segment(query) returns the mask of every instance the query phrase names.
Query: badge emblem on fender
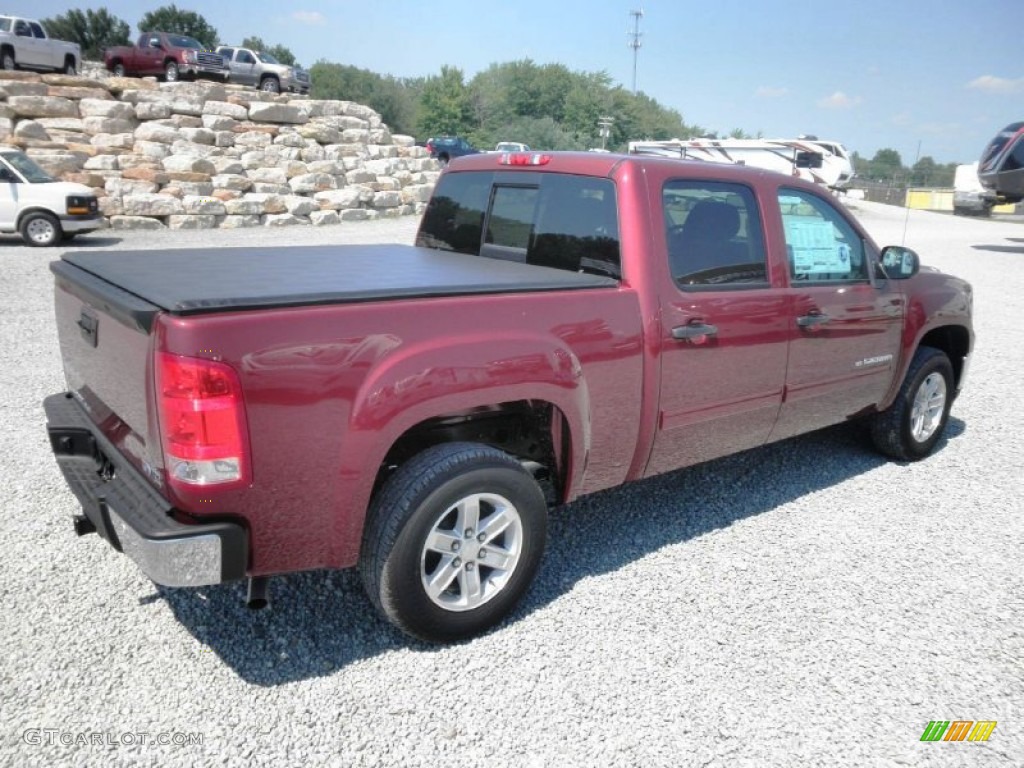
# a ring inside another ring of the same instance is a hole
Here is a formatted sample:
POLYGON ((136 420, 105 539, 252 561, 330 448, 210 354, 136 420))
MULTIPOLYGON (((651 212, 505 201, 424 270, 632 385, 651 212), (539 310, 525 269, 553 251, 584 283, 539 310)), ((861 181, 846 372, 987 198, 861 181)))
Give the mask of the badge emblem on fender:
POLYGON ((882 355, 863 359, 855 363, 855 368, 870 367, 889 363, 893 358, 893 354, 885 354, 887 355, 882 355))

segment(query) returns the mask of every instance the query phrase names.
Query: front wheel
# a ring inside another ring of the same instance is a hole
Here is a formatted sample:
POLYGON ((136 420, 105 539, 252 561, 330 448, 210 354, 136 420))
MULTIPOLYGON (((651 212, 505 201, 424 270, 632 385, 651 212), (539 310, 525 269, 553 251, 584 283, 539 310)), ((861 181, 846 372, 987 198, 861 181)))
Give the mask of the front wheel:
POLYGON ((271 93, 280 93, 280 82, 274 77, 265 77, 260 84, 260 90, 271 93))
POLYGON ((427 449, 400 467, 384 486, 373 502, 364 534, 360 566, 365 588, 373 604, 388 620, 407 633, 430 642, 447 642, 468 638, 492 627, 511 611, 532 582, 540 562, 546 538, 547 515, 545 498, 538 484, 516 459, 497 449, 474 443, 447 443, 427 449))
POLYGON ((66 61, 62 72, 66 75, 73 76, 77 74, 76 66, 73 59, 69 57, 66 61))
POLYGON ((178 82, 180 73, 177 63, 173 61, 168 61, 165 65, 164 75, 167 82, 178 82))
POLYGON ((890 457, 905 461, 916 461, 929 455, 945 430, 954 393, 954 378, 952 365, 947 355, 939 349, 921 346, 915 353, 896 399, 886 410, 874 415, 870 422, 872 438, 877 449, 890 457))
POLYGON ((22 219, 19 230, 23 238, 29 245, 37 247, 44 247, 53 245, 61 239, 63 234, 58 220, 51 214, 44 212, 31 212, 22 219))
POLYGON ((3 70, 14 71, 17 67, 13 51, 6 49, 0 58, 0 64, 3 70))

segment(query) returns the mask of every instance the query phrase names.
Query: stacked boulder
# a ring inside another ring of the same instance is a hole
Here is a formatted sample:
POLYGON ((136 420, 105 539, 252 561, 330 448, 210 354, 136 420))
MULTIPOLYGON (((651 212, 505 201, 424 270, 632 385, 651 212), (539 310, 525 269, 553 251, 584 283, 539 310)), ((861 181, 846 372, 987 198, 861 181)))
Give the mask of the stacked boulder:
POLYGON ((111 227, 125 229, 191 229, 314 224, 420 214, 440 173, 436 162, 408 136, 392 135, 378 113, 360 104, 260 92, 238 86, 209 83, 158 83, 152 78, 91 77, 0 71, 0 143, 21 147, 52 176, 93 187, 111 227))

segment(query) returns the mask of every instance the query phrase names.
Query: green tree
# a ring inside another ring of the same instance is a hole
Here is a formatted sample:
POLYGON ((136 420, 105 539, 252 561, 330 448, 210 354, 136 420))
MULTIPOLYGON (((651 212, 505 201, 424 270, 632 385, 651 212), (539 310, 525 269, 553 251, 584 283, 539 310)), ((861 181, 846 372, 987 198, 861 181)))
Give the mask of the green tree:
POLYGON ((311 98, 352 101, 369 106, 379 113, 384 121, 394 133, 415 135, 419 106, 419 94, 423 80, 403 80, 346 65, 323 61, 319 61, 309 69, 312 82, 311 98))
POLYGON ((244 38, 241 44, 242 47, 268 53, 283 64, 290 66, 296 66, 296 60, 292 51, 288 48, 279 44, 273 46, 269 46, 258 36, 244 38))
POLYGON ((465 84, 462 69, 443 65, 440 75, 428 77, 424 83, 420 101, 419 129, 422 135, 442 135, 464 133, 469 133, 475 126, 473 122, 473 107, 469 90, 465 84))
POLYGON ((877 151, 868 166, 870 179, 893 181, 905 178, 905 170, 899 152, 890 148, 884 148, 877 151))
POLYGON ((611 82, 607 73, 602 72, 589 75, 576 76, 572 87, 566 97, 564 112, 563 128, 573 136, 582 148, 599 147, 598 121, 604 114, 605 100, 604 95, 611 82))
POLYGON ((128 23, 113 15, 105 8, 84 10, 73 9, 64 14, 42 20, 49 35, 54 38, 76 43, 80 46, 83 58, 88 59, 101 59, 103 48, 130 44, 128 23))
POLYGON ((924 156, 919 159, 910 170, 910 183, 914 186, 932 187, 939 188, 952 187, 955 174, 955 164, 939 164, 930 156, 924 156))
POLYGON ((148 32, 158 31, 191 36, 208 48, 213 48, 219 43, 218 32, 198 13, 178 8, 173 4, 145 13, 138 23, 139 31, 148 32))

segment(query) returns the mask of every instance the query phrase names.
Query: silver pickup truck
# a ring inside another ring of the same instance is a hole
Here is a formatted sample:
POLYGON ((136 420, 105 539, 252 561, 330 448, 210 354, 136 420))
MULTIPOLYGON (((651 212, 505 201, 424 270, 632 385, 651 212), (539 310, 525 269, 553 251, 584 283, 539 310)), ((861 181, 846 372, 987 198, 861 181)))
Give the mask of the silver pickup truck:
POLYGON ((54 70, 73 75, 77 73, 81 60, 80 48, 78 44, 50 38, 42 25, 36 20, 12 16, 0 15, 0 65, 5 70, 23 69, 42 70, 54 70))
POLYGON ((255 86, 261 90, 274 93, 289 92, 308 94, 311 86, 309 73, 300 67, 283 64, 270 54, 262 51, 242 47, 220 46, 215 50, 223 56, 230 69, 229 82, 255 86))

